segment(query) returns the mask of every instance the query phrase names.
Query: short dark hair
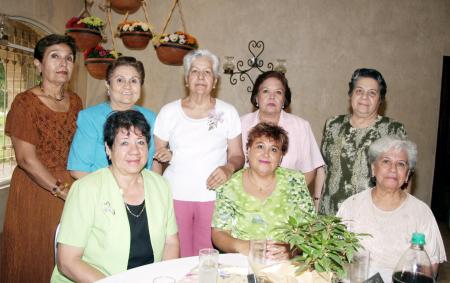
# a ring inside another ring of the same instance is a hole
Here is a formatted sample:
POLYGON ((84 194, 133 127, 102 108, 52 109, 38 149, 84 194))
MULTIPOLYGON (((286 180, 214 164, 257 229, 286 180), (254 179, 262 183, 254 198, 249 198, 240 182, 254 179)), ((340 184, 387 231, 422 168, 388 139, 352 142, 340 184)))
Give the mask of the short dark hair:
POLYGON ((283 157, 288 150, 289 141, 288 134, 283 128, 275 124, 271 123, 264 122, 260 122, 250 130, 248 135, 247 142, 246 146, 247 150, 253 145, 253 143, 257 138, 264 137, 271 139, 281 144, 281 149, 283 157))
POLYGON ((115 60, 108 66, 106 74, 106 80, 110 85, 110 80, 113 73, 115 69, 121 66, 127 66, 134 67, 135 69, 138 73, 140 77, 140 82, 142 86, 144 83, 145 76, 145 72, 144 67, 142 62, 138 60, 134 57, 128 56, 122 56, 115 60))
POLYGON ((371 78, 378 82, 379 87, 380 91, 380 95, 381 101, 384 101, 387 90, 387 85, 385 80, 380 72, 374 69, 364 68, 359 68, 361 69, 356 69, 352 75, 349 85, 348 95, 351 96, 356 84, 357 80, 362 77, 367 78, 371 78))
POLYGON ((138 129, 145 138, 148 144, 150 141, 150 126, 142 113, 134 110, 127 110, 125 111, 116 111, 111 113, 104 124, 104 128, 103 132, 104 136, 104 141, 110 149, 113 147, 114 141, 119 129, 125 129, 130 131, 133 126, 134 129, 138 129))
POLYGON ((284 108, 286 108, 290 105, 291 101, 291 91, 288 84, 288 81, 283 73, 276 71, 266 71, 268 72, 264 72, 258 76, 253 87, 251 97, 250 99, 252 104, 254 107, 259 108, 257 104, 257 100, 256 100, 258 93, 260 85, 267 79, 271 78, 275 78, 279 80, 283 85, 285 92, 284 97, 285 95, 284 104, 284 108))
POLYGON ((50 34, 40 39, 36 44, 34 50, 34 58, 42 62, 46 49, 50 46, 60 44, 66 44, 71 49, 74 60, 75 62, 76 56, 76 44, 74 39, 68 35, 50 34))

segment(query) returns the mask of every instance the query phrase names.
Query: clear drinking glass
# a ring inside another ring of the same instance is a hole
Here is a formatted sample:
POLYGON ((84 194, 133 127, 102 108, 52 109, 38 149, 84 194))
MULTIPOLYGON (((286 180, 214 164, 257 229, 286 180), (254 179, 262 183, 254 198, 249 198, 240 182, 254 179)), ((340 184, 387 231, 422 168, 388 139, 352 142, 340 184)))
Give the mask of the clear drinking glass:
POLYGON ((267 266, 266 257, 266 245, 267 243, 265 239, 256 239, 254 240, 250 240, 250 247, 248 259, 249 265, 251 269, 255 276, 256 281, 259 282, 263 282, 263 279, 258 276, 260 274, 260 270, 267 266))
POLYGON ((199 283, 216 283, 217 281, 218 271, 219 253, 216 249, 206 248, 199 251, 199 283))
POLYGON ((354 255, 353 260, 353 261, 350 266, 350 271, 349 275, 350 283, 359 283, 363 282, 367 279, 368 279, 369 274, 370 256, 370 252, 367 250, 361 249, 354 255))

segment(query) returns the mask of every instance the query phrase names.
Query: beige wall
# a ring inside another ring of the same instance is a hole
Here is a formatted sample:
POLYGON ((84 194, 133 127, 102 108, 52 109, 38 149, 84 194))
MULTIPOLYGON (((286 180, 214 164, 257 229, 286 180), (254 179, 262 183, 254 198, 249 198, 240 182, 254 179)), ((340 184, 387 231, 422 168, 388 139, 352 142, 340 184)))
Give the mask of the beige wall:
MULTIPOLYGON (((319 142, 323 125, 327 117, 348 112, 347 84, 353 70, 359 67, 372 67, 382 72, 388 84, 386 115, 405 123, 409 136, 419 145, 419 158, 415 184, 415 195, 429 203, 431 199, 431 193, 437 130, 442 60, 442 55, 450 55, 450 1, 446 0, 378 0, 286 0, 282 1, 262 0, 184 0, 182 4, 188 31, 197 37, 202 48, 207 48, 220 56, 233 55, 238 59, 248 59, 247 46, 250 39, 263 40, 266 46, 262 57, 266 63, 281 58, 287 59, 288 77, 293 94, 292 112, 310 121, 319 142)), ((147 75, 144 94, 141 103, 157 112, 164 104, 184 95, 182 68, 164 65, 159 62, 151 45, 141 51, 130 51, 124 48, 120 40, 116 40, 118 50, 127 55, 136 56, 145 63, 147 75)), ((82 1, 57 0, 49 1, 20 1, 2 0, 2 10, 6 7, 6 13, 25 15, 37 19, 59 31, 69 17, 79 13, 82 1)), ((234 86, 229 85, 228 76, 223 75, 217 94, 221 99, 233 103, 242 115, 250 110, 249 95, 246 91, 247 81, 234 86)), ((86 100, 87 105, 91 105, 103 100, 105 90, 103 82, 84 76, 84 69, 80 67, 76 89, 86 100), (86 92, 83 87, 85 78, 87 82, 86 92)), ((170 1, 150 1, 150 18, 160 31, 171 5, 170 1)), ((167 31, 171 32, 181 28, 177 12, 167 31)), ((143 19, 143 13, 139 11, 128 19, 143 19)), ((113 17, 114 26, 124 17, 115 13, 113 17)), ((104 13, 95 7, 94 14, 104 17, 104 13)))
MULTIPOLYGON (((64 27, 67 20, 73 16, 77 16, 81 13, 84 1, 54 0, 0 0, 1 9, 0 13, 12 16, 17 16, 29 19, 45 27, 52 32, 59 33, 64 33, 64 27)), ((86 78, 87 74, 82 64, 81 54, 78 54, 79 56, 76 67, 74 68, 73 79, 70 85, 71 89, 83 95, 81 99, 85 100, 84 94, 86 93, 86 78)))

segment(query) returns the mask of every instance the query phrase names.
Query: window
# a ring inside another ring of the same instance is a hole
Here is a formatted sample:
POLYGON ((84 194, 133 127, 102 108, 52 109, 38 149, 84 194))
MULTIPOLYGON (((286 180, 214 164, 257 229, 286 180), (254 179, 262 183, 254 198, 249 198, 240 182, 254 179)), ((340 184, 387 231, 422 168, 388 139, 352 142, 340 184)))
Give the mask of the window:
POLYGON ((0 188, 9 182, 12 171, 16 164, 15 157, 10 138, 5 135, 5 122, 8 111, 15 96, 19 93, 37 84, 39 79, 39 75, 34 66, 33 61, 33 48, 38 39, 47 33, 31 25, 9 18, 5 16, 1 16, 0 21, 0 188))

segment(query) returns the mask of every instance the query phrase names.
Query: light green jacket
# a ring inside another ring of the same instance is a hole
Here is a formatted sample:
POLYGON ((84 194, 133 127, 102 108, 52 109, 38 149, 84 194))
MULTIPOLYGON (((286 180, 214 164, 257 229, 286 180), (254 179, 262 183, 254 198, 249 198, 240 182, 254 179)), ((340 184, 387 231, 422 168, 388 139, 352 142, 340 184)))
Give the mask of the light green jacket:
MULTIPOLYGON (((103 168, 74 182, 67 198, 63 212, 57 242, 71 246, 84 248, 82 260, 89 264, 108 276, 127 270, 130 246, 130 229, 124 201, 120 193, 119 188, 109 168, 103 168)), ((142 174, 144 181, 145 201, 148 223, 155 262, 161 261, 166 237, 177 233, 177 227, 173 207, 173 202, 169 186, 162 177, 144 168, 142 174)), ((68 278, 61 274, 55 266, 50 282, 71 282, 68 278)))

